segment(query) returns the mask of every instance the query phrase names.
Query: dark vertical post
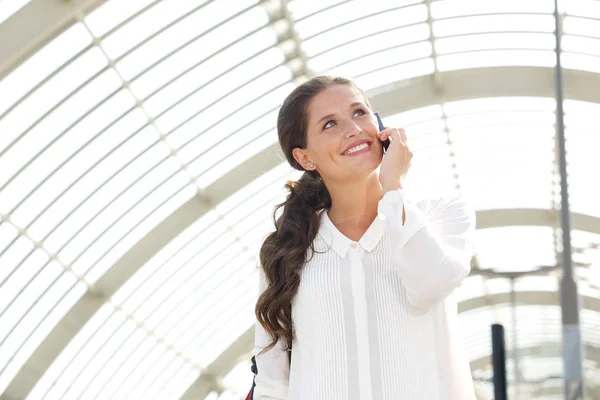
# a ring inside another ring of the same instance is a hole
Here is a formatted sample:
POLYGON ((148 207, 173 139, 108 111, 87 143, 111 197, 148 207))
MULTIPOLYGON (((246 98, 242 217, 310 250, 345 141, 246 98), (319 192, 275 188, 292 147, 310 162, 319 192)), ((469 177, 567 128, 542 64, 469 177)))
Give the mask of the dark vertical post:
POLYGON ((493 373, 494 395, 494 400, 507 400, 507 389, 505 357, 504 328, 501 324, 494 324, 491 326, 492 340, 492 359, 493 373))

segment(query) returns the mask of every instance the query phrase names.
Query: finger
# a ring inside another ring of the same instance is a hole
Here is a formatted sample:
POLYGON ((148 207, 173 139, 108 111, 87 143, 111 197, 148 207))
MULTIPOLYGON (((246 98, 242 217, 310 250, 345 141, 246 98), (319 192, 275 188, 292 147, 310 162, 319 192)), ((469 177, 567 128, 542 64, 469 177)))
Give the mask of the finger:
POLYGON ((380 139, 380 140, 384 141, 389 139, 391 135, 391 131, 394 129, 386 128, 384 130, 377 132, 377 134, 380 139))
POLYGON ((402 138, 400 133, 401 129, 391 129, 389 133, 391 138, 394 138, 391 140, 397 140, 401 142, 403 144, 405 143, 402 138))
POLYGON ((400 132, 402 140, 406 145, 407 142, 407 137, 406 133, 404 129, 400 129, 400 132))

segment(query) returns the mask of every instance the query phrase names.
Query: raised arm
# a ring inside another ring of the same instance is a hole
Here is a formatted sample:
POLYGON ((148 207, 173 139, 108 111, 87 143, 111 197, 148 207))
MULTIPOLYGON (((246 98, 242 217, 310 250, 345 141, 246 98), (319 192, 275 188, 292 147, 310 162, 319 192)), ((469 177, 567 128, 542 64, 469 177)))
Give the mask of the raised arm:
MULTIPOLYGON (((255 341, 254 352, 258 372, 255 378, 254 400, 284 400, 288 398, 289 366, 288 352, 282 343, 278 342, 276 346, 261 355, 258 355, 262 349, 266 348, 271 341, 270 337, 257 320, 255 327, 255 341)), ((266 287, 266 280, 263 272, 259 268, 259 293, 262 293, 266 287)))
POLYGON ((472 255, 472 242, 475 229, 475 212, 460 196, 448 197, 422 201, 416 204, 406 201, 402 189, 387 191, 379 202, 378 213, 382 220, 388 241, 392 249, 392 261, 399 271, 410 302, 414 305, 423 308, 428 308, 445 299, 470 272, 470 262, 472 255), (402 212, 404 206, 405 221, 402 225, 402 212))

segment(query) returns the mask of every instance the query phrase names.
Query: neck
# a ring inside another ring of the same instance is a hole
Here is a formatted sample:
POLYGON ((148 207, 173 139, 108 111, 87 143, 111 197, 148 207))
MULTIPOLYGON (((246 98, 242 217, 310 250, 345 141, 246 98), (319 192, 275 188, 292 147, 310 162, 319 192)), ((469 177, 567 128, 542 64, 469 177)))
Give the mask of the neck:
POLYGON ((383 190, 377 172, 375 171, 364 180, 357 179, 345 182, 335 182, 327 186, 333 203, 328 213, 329 218, 335 225, 368 226, 373 221, 377 214, 378 203, 383 196, 383 190))

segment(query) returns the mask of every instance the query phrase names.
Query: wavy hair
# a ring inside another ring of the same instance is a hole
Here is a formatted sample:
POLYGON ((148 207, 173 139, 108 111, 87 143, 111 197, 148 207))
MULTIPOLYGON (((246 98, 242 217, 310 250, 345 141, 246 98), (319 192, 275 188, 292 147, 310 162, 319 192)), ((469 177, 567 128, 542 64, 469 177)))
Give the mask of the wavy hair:
MULTIPOLYGON (((302 267, 305 263, 309 247, 314 253, 313 242, 318 232, 320 223, 320 211, 331 209, 331 199, 325 184, 317 171, 305 171, 299 180, 286 182, 285 187, 288 193, 284 202, 277 205, 273 215, 275 230, 266 237, 260 250, 260 265, 267 281, 267 286, 258 299, 255 309, 257 320, 273 340, 260 354, 273 348, 279 339, 291 349, 293 338, 292 307, 291 303, 299 287, 302 267), (277 213, 283 207, 281 215, 277 218, 277 213)), ((367 106, 371 108, 368 100, 357 86, 350 80, 341 77, 317 76, 296 87, 285 99, 279 111, 277 122, 278 140, 288 162, 292 167, 301 171, 305 169, 293 158, 293 148, 307 148, 307 138, 306 129, 309 104, 316 95, 333 85, 348 85, 362 95, 367 106)))

